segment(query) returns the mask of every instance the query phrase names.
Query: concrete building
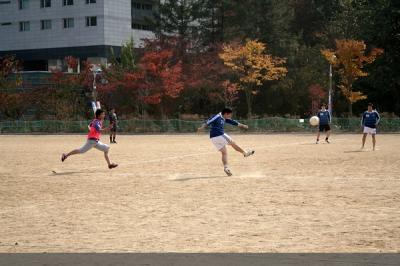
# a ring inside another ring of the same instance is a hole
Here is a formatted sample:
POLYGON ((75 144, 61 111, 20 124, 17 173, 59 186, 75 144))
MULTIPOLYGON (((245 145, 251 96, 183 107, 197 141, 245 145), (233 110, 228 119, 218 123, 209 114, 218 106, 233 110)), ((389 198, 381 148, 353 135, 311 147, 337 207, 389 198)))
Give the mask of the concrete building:
POLYGON ((140 46, 142 39, 154 37, 146 17, 152 17, 157 1, 151 0, 0 0, 0 57, 9 54, 14 54, 23 61, 24 70, 50 70, 56 68, 65 70, 66 65, 63 59, 67 56, 73 56, 95 64, 106 63, 112 47, 117 54, 122 44, 132 38, 136 46, 140 46))

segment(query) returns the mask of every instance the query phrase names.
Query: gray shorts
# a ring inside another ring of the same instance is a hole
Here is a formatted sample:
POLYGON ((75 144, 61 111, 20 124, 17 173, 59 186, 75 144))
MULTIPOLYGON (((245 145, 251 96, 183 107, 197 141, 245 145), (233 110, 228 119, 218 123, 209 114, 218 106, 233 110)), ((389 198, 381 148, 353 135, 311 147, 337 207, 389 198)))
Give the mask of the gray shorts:
POLYGON ((79 149, 80 153, 84 153, 93 148, 95 148, 101 151, 106 152, 111 148, 109 146, 105 144, 100 142, 101 141, 97 141, 89 139, 88 139, 86 143, 79 149))

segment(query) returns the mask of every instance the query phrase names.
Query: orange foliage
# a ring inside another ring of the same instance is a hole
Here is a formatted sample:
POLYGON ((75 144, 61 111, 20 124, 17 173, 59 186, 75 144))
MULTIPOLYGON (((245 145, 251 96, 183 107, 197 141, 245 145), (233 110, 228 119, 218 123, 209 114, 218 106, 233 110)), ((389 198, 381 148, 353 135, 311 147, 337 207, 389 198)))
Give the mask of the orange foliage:
POLYGON ((225 65, 238 77, 239 81, 236 87, 243 89, 245 91, 248 110, 248 117, 251 117, 251 102, 252 96, 258 93, 257 87, 261 86, 264 81, 273 80, 277 80, 285 76, 287 72, 287 68, 283 66, 286 60, 282 58, 276 57, 266 53, 267 48, 266 44, 253 40, 248 40, 244 45, 237 43, 227 44, 223 46, 223 50, 218 56, 223 60, 225 65))
POLYGON ((367 76, 369 74, 364 69, 365 65, 370 64, 375 61, 376 58, 384 52, 383 49, 377 48, 372 49, 368 56, 366 53, 366 45, 363 41, 351 40, 336 40, 336 50, 332 50, 326 49, 321 51, 322 54, 334 68, 336 68, 340 76, 341 81, 339 87, 351 104, 360 100, 368 98, 359 91, 353 91, 352 85, 358 78, 367 76))

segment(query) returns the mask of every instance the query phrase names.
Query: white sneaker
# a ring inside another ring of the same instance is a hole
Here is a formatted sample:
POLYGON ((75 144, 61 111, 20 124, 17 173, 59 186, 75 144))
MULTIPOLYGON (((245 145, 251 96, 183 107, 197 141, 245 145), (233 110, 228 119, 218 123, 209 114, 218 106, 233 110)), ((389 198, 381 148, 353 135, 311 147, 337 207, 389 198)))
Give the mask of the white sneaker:
POLYGON ((244 157, 248 157, 254 154, 256 152, 253 150, 249 150, 251 151, 248 151, 244 153, 244 157))
POLYGON ((224 171, 228 176, 232 176, 232 173, 228 167, 224 167, 224 171))

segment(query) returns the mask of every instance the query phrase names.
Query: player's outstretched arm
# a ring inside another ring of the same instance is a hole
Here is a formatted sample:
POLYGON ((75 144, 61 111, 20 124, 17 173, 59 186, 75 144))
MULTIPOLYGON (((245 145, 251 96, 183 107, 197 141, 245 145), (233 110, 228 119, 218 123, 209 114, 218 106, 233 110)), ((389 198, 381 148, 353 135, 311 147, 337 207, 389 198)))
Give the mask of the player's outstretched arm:
POLYGON ((238 123, 238 127, 241 128, 246 129, 250 128, 248 126, 244 124, 238 123))
POLYGON ((207 127, 207 124, 205 123, 203 123, 202 126, 197 129, 197 132, 199 132, 203 130, 207 127))

